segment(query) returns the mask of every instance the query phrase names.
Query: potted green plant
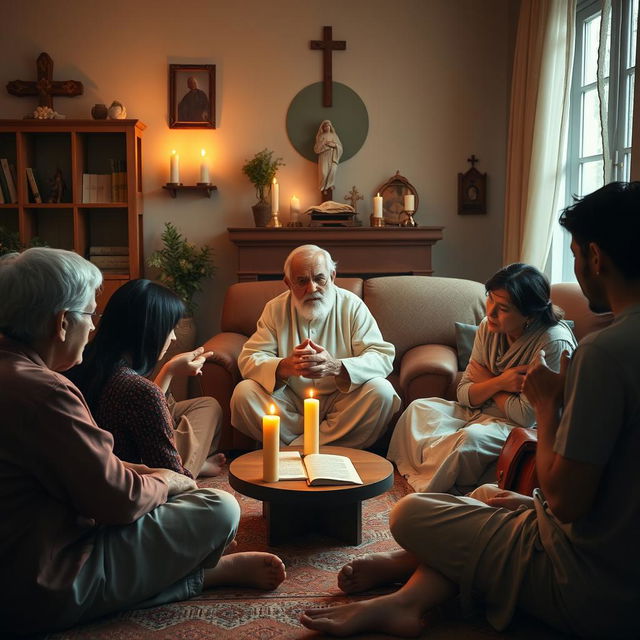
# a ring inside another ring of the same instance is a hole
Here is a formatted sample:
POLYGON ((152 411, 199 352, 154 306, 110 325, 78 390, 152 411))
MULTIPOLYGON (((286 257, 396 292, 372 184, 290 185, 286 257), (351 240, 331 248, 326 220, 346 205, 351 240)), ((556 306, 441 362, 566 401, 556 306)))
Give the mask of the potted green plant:
POLYGON ((158 269, 160 282, 172 290, 182 299, 189 315, 193 315, 197 305, 193 300, 194 294, 202 290, 202 280, 211 276, 215 271, 212 259, 213 250, 209 246, 197 247, 185 238, 172 223, 167 222, 161 237, 164 246, 149 257, 147 264, 158 269))
POLYGON ((273 158, 273 152, 265 148, 257 153, 253 158, 246 161, 242 168, 243 172, 253 184, 256 190, 256 194, 258 198, 258 202, 252 206, 256 227, 265 227, 270 217, 270 206, 265 197, 265 191, 267 187, 271 188, 272 181, 276 174, 279 167, 285 164, 281 157, 273 158))

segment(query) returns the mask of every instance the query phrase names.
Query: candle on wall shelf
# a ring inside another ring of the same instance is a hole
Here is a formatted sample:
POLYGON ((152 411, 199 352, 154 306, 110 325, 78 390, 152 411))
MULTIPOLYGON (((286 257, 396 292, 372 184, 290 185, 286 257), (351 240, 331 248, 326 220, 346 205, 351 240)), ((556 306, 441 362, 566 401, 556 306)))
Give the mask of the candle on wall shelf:
POLYGON ((272 214, 277 214, 279 210, 279 184, 274 176, 272 183, 271 192, 271 210, 272 214))
POLYGON ((300 204, 300 200, 293 194, 290 201, 290 218, 291 222, 298 222, 299 218, 300 204))
POLYGON ((383 200, 382 195, 381 197, 379 193, 373 198, 374 202, 374 210, 373 215, 377 218, 383 218, 383 200))
POLYGON ((277 482, 279 479, 279 455, 280 433, 280 417, 275 414, 275 405, 270 404, 269 414, 263 416, 262 422, 263 436, 263 478, 264 482, 277 482))
POLYGON ((170 160, 170 173, 169 184, 180 184, 179 169, 179 156, 174 148, 171 153, 170 160))
POLYGON ((201 159, 202 157, 200 168, 200 179, 199 184, 204 185, 208 185, 210 182, 209 169, 206 158, 206 153, 205 149, 201 149, 201 159))
POLYGON ((303 448, 304 455, 319 453, 319 400, 313 397, 313 390, 309 390, 309 397, 304 400, 304 425, 303 448))
POLYGON ((405 194, 403 199, 404 201, 404 210, 407 211, 415 211, 415 196, 412 194, 405 194))

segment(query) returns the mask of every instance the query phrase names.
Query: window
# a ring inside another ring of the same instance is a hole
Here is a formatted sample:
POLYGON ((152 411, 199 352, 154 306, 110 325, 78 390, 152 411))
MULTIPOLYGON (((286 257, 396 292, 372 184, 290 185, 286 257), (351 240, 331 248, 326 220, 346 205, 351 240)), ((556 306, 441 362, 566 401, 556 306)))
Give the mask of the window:
MULTIPOLYGON (((572 204, 574 195, 584 196, 611 181, 618 180, 628 181, 630 177, 636 47, 639 0, 578 0, 576 14, 575 50, 571 92, 566 179, 566 205, 572 204), (600 62, 600 92, 602 96, 602 109, 600 102, 598 80, 600 62), (610 5, 610 19, 602 9, 610 5), (601 35, 603 20, 609 28, 601 35), (605 42, 599 55, 601 36, 605 42)), ((550 260, 550 277, 553 282, 575 280, 568 233, 555 224, 550 260)))

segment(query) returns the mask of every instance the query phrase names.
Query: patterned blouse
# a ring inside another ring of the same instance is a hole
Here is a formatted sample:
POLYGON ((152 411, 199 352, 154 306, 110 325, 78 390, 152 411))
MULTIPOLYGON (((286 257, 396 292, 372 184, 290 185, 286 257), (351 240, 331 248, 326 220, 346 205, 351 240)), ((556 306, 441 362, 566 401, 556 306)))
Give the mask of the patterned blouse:
POLYGON ((120 365, 105 385, 98 403, 95 418, 99 426, 111 432, 114 438, 114 453, 121 460, 134 463, 141 463, 153 468, 167 468, 192 478, 192 475, 183 465, 175 444, 174 423, 164 394, 155 383, 140 375, 126 365, 120 365))

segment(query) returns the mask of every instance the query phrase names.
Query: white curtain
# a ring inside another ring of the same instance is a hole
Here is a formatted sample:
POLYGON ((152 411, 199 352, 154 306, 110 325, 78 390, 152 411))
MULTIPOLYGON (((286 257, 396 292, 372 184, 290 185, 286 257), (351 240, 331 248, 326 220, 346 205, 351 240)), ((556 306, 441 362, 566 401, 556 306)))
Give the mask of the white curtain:
POLYGON ((575 0, 522 0, 518 25, 513 69, 507 164, 505 209, 504 264, 522 260, 543 270, 551 243, 554 222, 564 202, 564 181, 570 92, 575 30, 575 0))

